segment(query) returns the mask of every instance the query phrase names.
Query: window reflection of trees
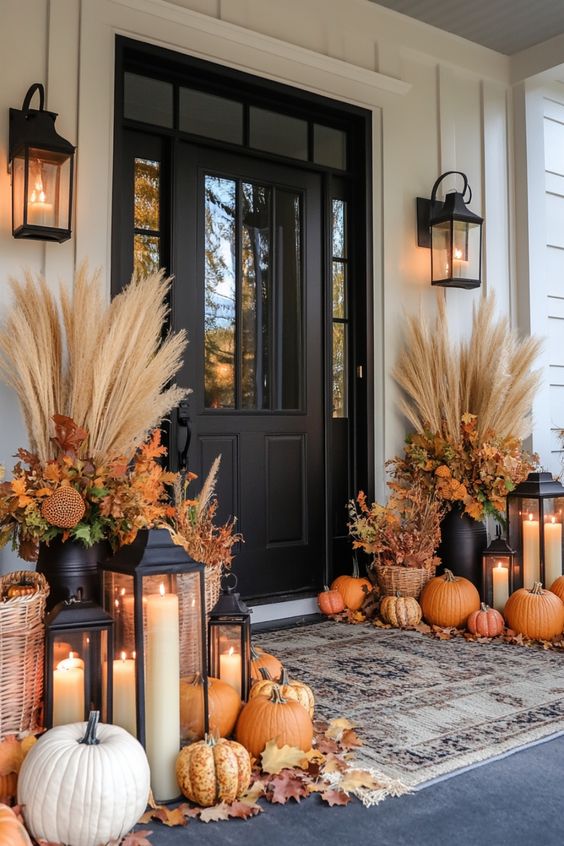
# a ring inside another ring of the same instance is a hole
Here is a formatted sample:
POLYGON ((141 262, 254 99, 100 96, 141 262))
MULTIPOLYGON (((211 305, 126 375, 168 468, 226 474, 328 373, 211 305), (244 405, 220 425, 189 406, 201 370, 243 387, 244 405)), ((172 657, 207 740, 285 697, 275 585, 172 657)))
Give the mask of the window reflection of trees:
POLYGON ((143 275, 156 271, 160 266, 160 239, 158 233, 160 226, 160 162, 136 158, 134 164, 134 225, 135 229, 133 249, 134 271, 143 275), (152 234, 144 234, 138 230, 146 230, 152 234))
POLYGON ((270 281, 270 214, 271 190, 263 186, 244 183, 242 187, 243 212, 242 253, 242 407, 247 408, 265 408, 269 406, 269 333, 270 281))
POLYGON ((205 396, 206 407, 235 407, 235 326, 236 198, 236 181, 206 175, 205 182, 205 396))

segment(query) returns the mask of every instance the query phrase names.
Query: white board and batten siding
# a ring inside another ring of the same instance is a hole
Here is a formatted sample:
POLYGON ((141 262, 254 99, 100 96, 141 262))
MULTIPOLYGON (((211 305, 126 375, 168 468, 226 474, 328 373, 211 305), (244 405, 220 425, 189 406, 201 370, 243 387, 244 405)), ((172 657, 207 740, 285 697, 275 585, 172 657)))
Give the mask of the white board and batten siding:
POLYGON ((550 431, 547 454, 543 457, 552 472, 559 473, 563 471, 564 447, 560 432, 564 429, 564 84, 551 91, 551 97, 544 96, 544 123, 545 209, 546 249, 544 267, 544 285, 539 293, 542 297, 544 319, 545 353, 545 370, 543 386, 545 405, 548 410, 550 431))

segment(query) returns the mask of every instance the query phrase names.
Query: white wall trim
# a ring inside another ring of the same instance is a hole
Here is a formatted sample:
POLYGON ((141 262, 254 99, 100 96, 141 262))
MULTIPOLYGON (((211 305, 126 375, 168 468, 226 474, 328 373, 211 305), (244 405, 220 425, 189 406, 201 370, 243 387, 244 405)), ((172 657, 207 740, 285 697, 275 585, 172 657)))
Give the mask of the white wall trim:
POLYGON ((258 32, 249 30, 231 23, 181 7, 173 6, 165 0, 114 0, 114 3, 139 12, 147 12, 168 21, 174 21, 206 35, 210 35, 269 56, 277 56, 293 62, 298 65, 322 71, 327 74, 356 82, 376 91, 404 95, 411 89, 411 85, 399 79, 376 72, 272 37, 258 32))

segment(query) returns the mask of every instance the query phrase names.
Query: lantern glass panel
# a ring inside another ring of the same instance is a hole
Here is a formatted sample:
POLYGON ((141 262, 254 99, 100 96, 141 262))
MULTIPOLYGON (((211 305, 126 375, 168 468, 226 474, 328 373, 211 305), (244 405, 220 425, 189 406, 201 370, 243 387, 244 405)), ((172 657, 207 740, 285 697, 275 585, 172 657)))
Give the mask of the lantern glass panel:
POLYGON ((12 191, 13 213, 13 227, 14 231, 22 227, 24 223, 25 191, 25 155, 21 152, 12 159, 12 191))
POLYGON ((102 721, 107 721, 108 717, 108 629, 77 629, 58 632, 52 631, 47 644, 50 654, 49 664, 52 669, 52 718, 51 722, 53 726, 85 720, 91 710, 100 710, 102 721))
POLYGON ((41 226, 60 229, 70 228, 70 198, 71 157, 64 153, 29 147, 27 163, 28 171, 27 177, 26 216, 26 224, 33 226, 41 226))
POLYGON ((432 281, 434 282, 450 278, 451 274, 451 221, 446 221, 431 226, 431 249, 432 271, 432 281))
POLYGON ((136 657, 134 611, 134 576, 105 571, 103 584, 104 594, 104 607, 111 612, 114 619, 113 689, 113 723, 125 729, 135 737, 137 728, 136 713, 136 694, 135 679, 136 657))
POLYGON ((545 587, 550 588, 554 581, 563 574, 564 549, 563 544, 564 497, 544 498, 543 507, 544 535, 544 562, 543 583, 545 587))
POLYGON ((455 220, 453 226, 452 277, 458 279, 480 279, 480 238, 481 226, 477 224, 455 220))
POLYGON ((503 612, 504 607, 510 593, 512 556, 506 555, 495 555, 490 553, 483 555, 483 598, 485 603, 498 611, 503 612))
POLYGON ((209 629, 210 643, 210 674, 221 679, 231 685, 238 693, 242 698, 244 694, 243 687, 244 682, 243 675, 243 662, 245 658, 244 631, 244 624, 229 622, 212 621, 209 629))

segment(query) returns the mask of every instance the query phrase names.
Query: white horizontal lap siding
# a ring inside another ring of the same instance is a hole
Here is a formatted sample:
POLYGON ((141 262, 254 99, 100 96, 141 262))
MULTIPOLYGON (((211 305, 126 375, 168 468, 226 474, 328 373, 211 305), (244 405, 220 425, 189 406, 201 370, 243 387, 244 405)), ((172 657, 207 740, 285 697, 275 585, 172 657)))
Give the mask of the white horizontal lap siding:
POLYGON ((560 432, 564 427, 564 86, 562 90, 562 101, 558 97, 558 91, 544 98, 544 138, 546 249, 544 268, 545 272, 544 285, 539 293, 542 298, 542 312, 544 320, 543 333, 545 340, 546 354, 545 358, 544 401, 548 410, 549 431, 548 452, 542 458, 552 472, 558 473, 562 471, 562 458, 564 454, 560 432))

